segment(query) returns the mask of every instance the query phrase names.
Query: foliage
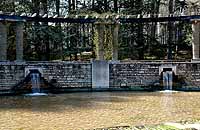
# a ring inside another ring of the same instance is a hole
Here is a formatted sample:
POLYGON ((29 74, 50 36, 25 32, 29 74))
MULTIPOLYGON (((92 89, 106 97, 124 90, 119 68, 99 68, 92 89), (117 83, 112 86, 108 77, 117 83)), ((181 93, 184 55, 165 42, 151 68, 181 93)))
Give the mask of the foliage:
MULTIPOLYGON (((198 12, 199 8, 198 2, 178 0, 140 0, 142 1, 134 0, 31 0, 2 0, 0 4, 0 10, 4 12, 14 12, 18 14, 24 13, 29 14, 37 13, 38 16, 47 13, 49 16, 54 15, 63 16, 67 15, 74 17, 77 15, 85 15, 89 14, 92 16, 102 15, 100 16, 113 15, 113 16, 120 15, 136 15, 141 14, 140 18, 150 14, 150 17, 158 17, 158 14, 167 15, 171 13, 178 15, 181 14, 190 14, 192 10, 198 12)), ((192 35, 191 24, 185 23, 179 23, 174 25, 171 30, 168 23, 164 23, 162 26, 158 27, 158 23, 154 22, 149 23, 121 24, 119 34, 119 57, 121 60, 126 59, 165 59, 168 51, 170 49, 174 59, 186 59, 191 58, 191 49, 192 35), (168 24, 168 27, 164 26, 168 24), (159 32, 159 27, 161 31, 159 32)), ((25 60, 43 60, 70 59, 78 60, 78 56, 85 52, 92 52, 94 57, 95 46, 97 43, 97 36, 94 25, 86 25, 72 24, 64 25, 57 23, 53 24, 48 22, 44 23, 39 23, 26 23, 24 40, 25 46, 25 60)), ((8 49, 10 53, 8 57, 11 61, 15 59, 15 43, 14 24, 10 24, 8 36, 9 47, 8 49)), ((108 25, 105 32, 105 55, 106 59, 111 59, 112 51, 112 35, 108 25)))

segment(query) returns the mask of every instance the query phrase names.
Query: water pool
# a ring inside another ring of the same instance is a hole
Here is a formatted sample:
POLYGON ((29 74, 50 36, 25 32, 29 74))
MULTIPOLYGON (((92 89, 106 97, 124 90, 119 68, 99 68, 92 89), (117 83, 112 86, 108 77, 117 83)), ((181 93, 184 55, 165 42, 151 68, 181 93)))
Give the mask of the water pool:
POLYGON ((133 125, 156 124, 167 122, 174 122, 183 120, 187 120, 200 119, 200 93, 196 92, 182 92, 174 93, 144 92, 103 92, 99 93, 97 92, 95 93, 71 93, 54 95, 34 97, 23 96, 5 97, 0 97, 0 129, 5 130, 5 129, 14 130, 49 130, 90 129, 108 127, 129 125, 133 125))

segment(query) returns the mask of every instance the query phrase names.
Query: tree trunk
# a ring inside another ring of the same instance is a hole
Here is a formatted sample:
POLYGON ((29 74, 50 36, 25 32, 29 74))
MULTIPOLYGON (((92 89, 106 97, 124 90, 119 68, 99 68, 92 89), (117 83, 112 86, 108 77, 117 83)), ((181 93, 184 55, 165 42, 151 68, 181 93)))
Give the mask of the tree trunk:
POLYGON ((33 5, 32 12, 33 13, 37 13, 37 17, 39 14, 39 0, 32 0, 33 5))
POLYGON ((11 10, 8 11, 15 12, 15 5, 14 1, 15 0, 11 1, 11 10))
MULTIPOLYGON (((144 27, 143 23, 139 22, 141 23, 138 23, 137 41, 139 48, 138 52, 139 50, 138 56, 139 54, 139 59, 142 60, 144 59, 144 40, 143 29, 143 25, 144 27)), ((142 11, 143 5, 143 1, 141 0, 139 1, 137 1, 136 4, 136 9, 138 10, 138 14, 140 14, 140 18, 144 17, 142 15, 143 9, 142 11)))
MULTIPOLYGON (((58 16, 59 18, 60 14, 60 0, 56 0, 56 13, 58 16)), ((59 49, 59 54, 60 52, 59 57, 61 57, 63 59, 64 59, 63 56, 63 44, 64 43, 60 42, 59 49)), ((62 30, 61 31, 62 27, 61 29, 61 23, 56 23, 56 24, 58 27, 59 31, 58 32, 60 36, 62 35, 60 35, 62 30)))
MULTIPOLYGON (((167 53, 168 51, 167 58, 169 60, 173 59, 172 58, 172 53, 173 39, 174 41, 173 37, 174 33, 173 34, 174 30, 174 23, 170 21, 168 23, 168 49, 167 53)), ((169 12, 169 16, 173 14, 174 12, 174 3, 175 1, 174 0, 170 0, 169 3, 169 8, 168 6, 169 12)))
MULTIPOLYGON (((42 53, 45 53, 41 55, 41 59, 44 60, 48 61, 49 59, 50 61, 50 50, 49 43, 50 45, 49 41, 49 37, 47 33, 44 38, 43 43, 45 47, 45 51, 42 53)), ((47 0, 42 0, 42 5, 43 9, 42 7, 42 11, 44 14, 48 14, 48 4, 47 0)), ((43 22, 43 24, 42 25, 46 27, 47 30, 48 28, 48 22, 43 22)))
POLYGON ((68 13, 71 13, 71 0, 68 0, 68 13))
POLYGON ((144 42, 143 29, 143 23, 139 23, 138 28, 138 37, 139 51, 139 60, 143 60, 144 58, 144 42))
POLYGON ((44 14, 47 14, 48 12, 48 4, 47 0, 42 0, 42 10, 44 14))
POLYGON ((60 0, 56 0, 56 13, 58 16, 59 18, 60 15, 60 11, 59 13, 60 7, 60 0))
MULTIPOLYGON (((152 1, 151 8, 151 18, 158 18, 159 11, 160 5, 160 0, 156 1, 158 0, 154 1, 152 1)), ((151 39, 156 39, 156 34, 158 27, 157 25, 159 24, 156 22, 152 22, 151 27, 151 39)), ((149 47, 149 52, 151 49, 151 43, 155 41, 150 40, 149 47)))
POLYGON ((74 0, 72 0, 72 10, 75 11, 76 7, 76 1, 74 0))
POLYGON ((112 1, 114 2, 114 12, 117 13, 118 13, 118 4, 117 0, 112 1))
POLYGON ((95 0, 92 0, 92 10, 94 10, 95 6, 95 0))
POLYGON ((105 12, 109 11, 108 10, 108 2, 109 1, 105 0, 104 1, 105 12))

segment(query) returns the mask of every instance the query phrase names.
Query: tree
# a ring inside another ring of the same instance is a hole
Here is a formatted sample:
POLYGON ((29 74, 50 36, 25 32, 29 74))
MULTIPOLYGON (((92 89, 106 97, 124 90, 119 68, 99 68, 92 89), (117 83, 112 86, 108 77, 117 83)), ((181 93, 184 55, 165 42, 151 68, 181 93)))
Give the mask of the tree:
MULTIPOLYGON (((40 17, 45 14, 62 16, 69 15, 73 16, 78 15, 96 14, 105 15, 115 13, 113 17, 117 15, 131 15, 131 17, 142 17, 149 14, 151 18, 157 18, 160 13, 169 15, 184 13, 189 14, 193 11, 198 12, 199 8, 199 1, 173 0, 102 0, 39 0, 18 0, 14 1, 6 0, 1 0, 0 7, 3 12, 15 12, 16 14, 27 13, 37 13, 37 17, 40 17)), ((120 52, 121 58, 144 59, 151 56, 160 57, 159 53, 166 49, 168 50, 168 59, 172 59, 172 53, 177 45, 179 49, 185 49, 180 47, 185 43, 184 45, 189 44, 191 32, 187 30, 191 29, 190 25, 185 23, 175 24, 172 22, 166 23, 166 29, 164 24, 160 24, 160 34, 169 38, 163 39, 167 42, 162 42, 157 30, 158 28, 158 22, 146 23, 140 23, 126 24, 121 25, 120 30, 120 50, 125 51, 122 53, 120 52), (167 43, 167 46, 164 48, 162 43, 167 43)), ((26 48, 25 51, 26 54, 31 53, 30 45, 36 46, 34 51, 41 56, 36 56, 35 60, 39 60, 43 59, 47 60, 51 59, 50 52, 55 52, 59 49, 55 46, 62 46, 62 44, 68 44, 68 51, 65 47, 64 49, 69 52, 65 52, 77 56, 77 54, 84 51, 83 46, 87 43, 88 39, 92 39, 93 34, 87 36, 87 33, 93 33, 94 25, 80 24, 66 24, 65 26, 57 23, 56 25, 51 25, 46 22, 41 23, 37 22, 33 24, 29 23, 25 23, 26 31, 24 39, 26 48), (62 33, 66 26, 68 33, 62 33), (56 38, 59 42, 53 41, 52 43, 52 38, 56 38), (67 37, 64 41, 63 37, 67 37)), ((13 31, 14 27, 11 22, 9 29, 8 37, 9 47, 9 51, 15 51, 14 43, 15 44, 13 39, 14 35, 13 31)), ((106 40, 111 42, 112 38, 108 36, 106 40)), ((14 59, 13 57, 9 59, 14 59)))
MULTIPOLYGON (((174 29, 173 31, 174 27, 174 23, 170 21, 168 23, 168 48, 167 53, 168 51, 167 59, 171 60, 172 58, 172 48, 174 41, 173 37, 174 33, 174 29)), ((169 0, 169 8, 168 6, 169 12, 169 17, 173 15, 174 11, 174 2, 176 1, 172 0, 169 0)))
POLYGON ((114 12, 117 13, 118 13, 118 1, 117 0, 113 0, 114 6, 114 12))

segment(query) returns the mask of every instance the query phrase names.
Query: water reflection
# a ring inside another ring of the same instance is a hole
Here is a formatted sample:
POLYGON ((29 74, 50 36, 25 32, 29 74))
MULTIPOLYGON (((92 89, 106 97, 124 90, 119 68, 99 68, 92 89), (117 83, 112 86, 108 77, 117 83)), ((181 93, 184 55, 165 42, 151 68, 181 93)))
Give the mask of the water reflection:
POLYGON ((173 107, 174 102, 173 97, 173 93, 167 92, 169 93, 162 93, 161 99, 161 103, 160 106, 161 104, 161 109, 163 112, 163 114, 164 112, 166 116, 170 116, 169 117, 174 115, 176 113, 173 113, 173 111, 174 105, 173 107))
POLYGON ((106 127, 125 125, 132 125, 155 124, 171 121, 179 121, 184 120, 199 119, 200 115, 200 101, 200 93, 161 93, 157 92, 149 93, 125 92, 107 92, 103 93, 74 93, 68 94, 52 95, 41 97, 27 97, 23 96, 11 97, 0 97, 0 129, 7 129, 11 130, 22 129, 46 129, 50 130, 59 129, 88 129, 106 127))

